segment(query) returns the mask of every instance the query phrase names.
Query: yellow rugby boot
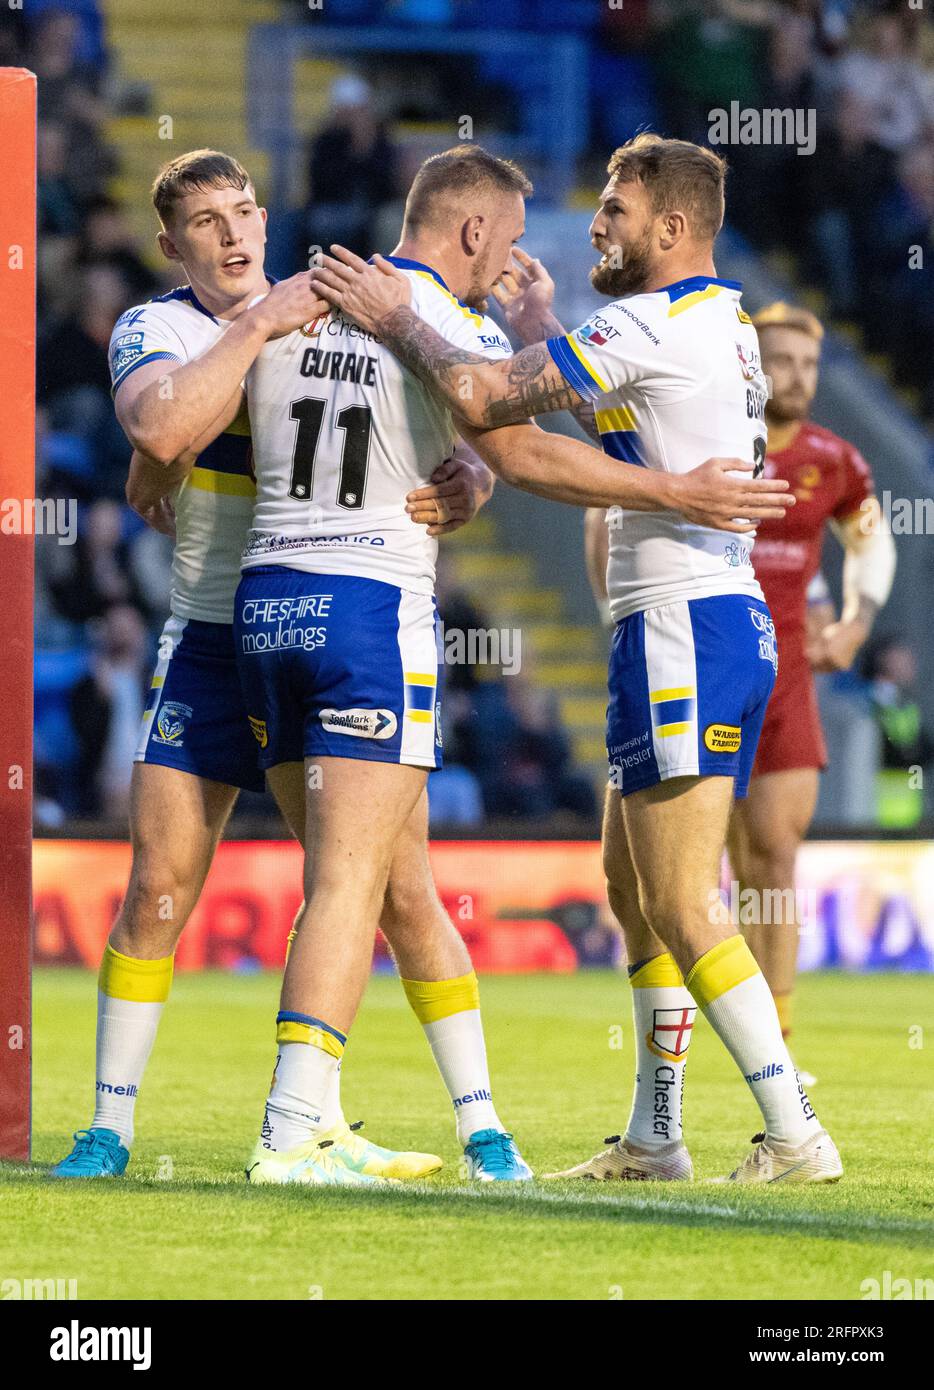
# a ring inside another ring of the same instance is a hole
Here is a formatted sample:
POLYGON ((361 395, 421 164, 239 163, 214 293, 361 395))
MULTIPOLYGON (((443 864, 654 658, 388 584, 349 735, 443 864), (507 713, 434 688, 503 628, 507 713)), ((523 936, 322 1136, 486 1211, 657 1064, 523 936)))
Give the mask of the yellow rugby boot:
POLYGON ((254 1185, 312 1185, 387 1186, 392 1185, 384 1179, 359 1172, 339 1160, 330 1144, 321 1148, 321 1136, 316 1136, 305 1143, 288 1150, 276 1151, 266 1149, 261 1140, 257 1141, 245 1168, 245 1175, 248 1182, 254 1185))
POLYGON ((336 1163, 355 1173, 371 1177, 401 1180, 414 1180, 428 1177, 442 1168, 442 1159, 438 1156, 419 1152, 393 1151, 377 1145, 364 1138, 358 1132, 363 1126, 362 1120, 351 1125, 344 1121, 318 1137, 319 1147, 336 1163))

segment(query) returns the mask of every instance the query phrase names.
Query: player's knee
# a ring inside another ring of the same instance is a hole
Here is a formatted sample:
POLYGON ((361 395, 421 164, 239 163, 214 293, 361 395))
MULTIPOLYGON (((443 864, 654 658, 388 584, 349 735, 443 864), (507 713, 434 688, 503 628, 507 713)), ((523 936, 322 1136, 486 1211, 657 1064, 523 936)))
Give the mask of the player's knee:
POLYGON ((186 922, 200 885, 193 885, 191 876, 178 868, 163 856, 154 852, 136 851, 127 893, 119 918, 120 933, 130 955, 135 947, 150 948, 156 938, 171 949, 186 922))
POLYGON ((420 937, 434 928, 439 913, 443 912, 433 886, 425 884, 418 880, 389 877, 380 920, 380 926, 390 942, 403 941, 407 942, 420 937))
POLYGON ((693 939, 697 932, 709 923, 709 905, 703 894, 694 887, 679 883, 674 876, 666 880, 658 879, 651 882, 639 881, 639 908, 646 924, 657 937, 670 947, 680 940, 693 939))
POLYGON ((746 879, 751 883, 767 886, 785 884, 793 881, 795 864, 799 843, 796 837, 775 835, 763 842, 749 846, 746 855, 746 879))
POLYGON ((313 921, 323 912, 339 916, 359 913, 379 915, 382 911, 387 887, 388 865, 376 857, 356 863, 350 873, 345 863, 322 863, 315 868, 312 881, 306 883, 306 911, 313 921))

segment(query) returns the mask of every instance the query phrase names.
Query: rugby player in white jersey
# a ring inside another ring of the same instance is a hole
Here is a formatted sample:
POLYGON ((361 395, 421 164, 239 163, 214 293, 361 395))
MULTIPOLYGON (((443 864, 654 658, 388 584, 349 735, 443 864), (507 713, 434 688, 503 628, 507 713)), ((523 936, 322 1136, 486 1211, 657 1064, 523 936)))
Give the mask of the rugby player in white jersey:
MULTIPOLYGON (((103 956, 98 997, 96 1108, 88 1130, 78 1132, 72 1152, 53 1169, 54 1177, 113 1176, 125 1171, 132 1143, 136 1099, 170 987, 176 943, 199 897, 221 833, 241 788, 264 790, 257 744, 246 717, 233 654, 233 602, 255 497, 246 413, 219 432, 217 420, 267 337, 294 328, 327 308, 309 292, 307 273, 277 285, 254 310, 247 306, 270 289, 263 271, 266 220, 245 170, 227 155, 202 149, 181 157, 162 170, 153 187, 163 253, 184 265, 190 284, 123 314, 112 332, 111 359, 116 411, 134 445, 128 499, 153 525, 175 531, 171 615, 165 626, 133 771, 131 814, 132 866, 127 893, 103 956)), ((473 980, 467 950, 434 891, 426 850, 427 798, 422 796, 396 840, 381 923, 404 975, 427 981, 461 975, 462 995, 473 980)), ((329 1107, 329 1145, 306 1171, 305 1181, 357 1181, 357 1173, 420 1178, 441 1166, 433 1155, 397 1154, 369 1143, 345 1124, 336 1088, 329 1107)), ((415 521, 434 520, 443 504, 446 531, 464 523, 488 493, 493 478, 477 459, 447 462, 435 476, 444 483, 443 501, 431 484, 413 513, 415 521)), ((484 1114, 493 1114, 479 1012, 463 1013, 470 1088, 485 1091, 484 1114)), ((294 752, 297 778, 278 787, 280 807, 296 836, 302 837, 304 809, 300 742, 294 752)))
MULTIPOLYGON (((636 513, 627 508, 610 515, 608 593, 615 630, 609 677, 608 743, 612 790, 605 822, 605 863, 615 911, 626 928, 632 975, 637 1047, 636 1093, 629 1130, 609 1151, 559 1176, 688 1178, 693 1169, 681 1136, 680 1097, 688 1046, 698 1004, 736 1062, 763 1114, 763 1132, 731 1178, 739 1182, 832 1181, 843 1175, 840 1159, 795 1073, 766 980, 718 897, 720 863, 734 794, 744 796, 777 662, 774 629, 750 563, 751 539, 730 537, 670 513, 636 513)), ((643 134, 615 151, 590 238, 602 257, 590 279, 614 301, 569 335, 556 323, 548 341, 495 363, 446 339, 422 318, 406 278, 381 257, 370 266, 340 247, 314 275, 316 289, 366 330, 376 334, 469 428, 493 428, 545 411, 591 405, 605 451, 654 475, 677 476, 708 454, 737 454, 760 466, 765 455, 765 384, 754 329, 740 302, 740 284, 716 278, 712 247, 724 215, 724 161, 700 146, 643 134)))
MULTIPOLYGON (((438 756, 439 634, 433 592, 435 541, 411 525, 405 504, 450 452, 455 438, 450 414, 374 338, 338 313, 265 346, 246 378, 258 490, 255 516, 236 605, 235 642, 250 716, 273 790, 296 776, 282 746, 300 729, 309 775, 306 779, 306 901, 286 971, 277 1023, 278 1057, 261 1133, 246 1170, 250 1182, 300 1182, 320 1151, 336 1070, 367 979, 378 908, 393 847, 438 756)), ((493 362, 510 347, 480 307, 509 262, 512 243, 522 234, 528 182, 515 166, 464 146, 425 162, 409 194, 402 240, 392 260, 424 314, 457 341, 493 362)), ((482 447, 495 472, 533 491, 584 505, 681 506, 738 531, 739 495, 773 515, 782 510, 754 484, 728 478, 729 462, 715 461, 676 482, 616 463, 577 441, 547 436, 527 422, 483 437, 482 447)), ((510 1135, 484 1110, 489 1091, 471 1079, 466 1017, 476 1009, 474 978, 443 979, 440 973, 403 983, 425 1026, 456 1109, 468 1176, 520 1180, 531 1176, 510 1135)))

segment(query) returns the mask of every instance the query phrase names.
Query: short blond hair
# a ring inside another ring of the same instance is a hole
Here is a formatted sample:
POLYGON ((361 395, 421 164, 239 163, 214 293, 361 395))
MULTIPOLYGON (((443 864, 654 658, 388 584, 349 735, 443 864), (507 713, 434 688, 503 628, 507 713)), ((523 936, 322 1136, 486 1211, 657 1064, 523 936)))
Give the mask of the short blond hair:
POLYGON ((655 215, 681 209, 687 214, 691 232, 697 239, 713 241, 722 226, 724 215, 725 160, 707 147, 687 141, 665 138, 650 132, 642 132, 615 150, 608 161, 607 172, 618 182, 639 182, 646 188, 655 215))
POLYGON ((818 343, 822 341, 825 331, 819 319, 809 310, 801 306, 795 306, 783 301, 777 301, 759 310, 752 318, 753 324, 759 332, 768 327, 785 327, 794 329, 804 333, 818 343))
POLYGON ((415 176, 406 201, 404 223, 406 231, 414 233, 434 223, 439 206, 448 198, 457 198, 467 194, 475 195, 492 191, 529 197, 533 190, 532 184, 521 168, 512 161, 492 155, 477 144, 465 144, 430 157, 423 162, 415 176))

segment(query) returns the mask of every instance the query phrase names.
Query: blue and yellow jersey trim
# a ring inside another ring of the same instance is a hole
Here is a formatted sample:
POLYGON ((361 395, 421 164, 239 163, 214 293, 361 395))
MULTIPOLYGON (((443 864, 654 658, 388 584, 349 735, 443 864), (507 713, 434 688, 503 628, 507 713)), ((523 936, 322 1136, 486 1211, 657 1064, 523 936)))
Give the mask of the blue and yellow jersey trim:
POLYGON ((694 276, 666 287, 660 292, 667 293, 670 301, 668 317, 674 317, 704 301, 717 297, 724 289, 743 290, 741 282, 702 276, 694 276))
POLYGON ((421 278, 432 282, 439 287, 453 306, 466 317, 477 325, 483 325, 483 316, 474 309, 460 301, 449 289, 440 275, 429 266, 407 258, 392 256, 386 256, 382 258, 399 269, 409 270, 415 273, 421 278))
POLYGON ((567 381, 585 400, 592 401, 611 389, 596 369, 588 360, 573 334, 547 339, 545 345, 559 370, 567 381))
POLYGON ((114 379, 111 389, 111 396, 115 394, 119 386, 136 370, 141 366, 159 360, 167 360, 181 363, 181 358, 169 351, 162 349, 154 349, 150 351, 142 353, 131 361, 114 379))
POLYGON ((228 430, 223 433, 200 454, 187 479, 185 485, 199 491, 229 496, 255 498, 256 484, 252 468, 252 452, 248 421, 242 412, 228 430))
POLYGON ((647 466, 645 452, 632 411, 624 405, 610 409, 595 411, 595 422, 601 436, 601 443, 605 453, 624 462, 641 466, 647 466))
POLYGON ((669 318, 676 316, 702 302, 720 295, 722 287, 712 285, 703 290, 698 290, 691 293, 671 304, 667 314, 669 318))

